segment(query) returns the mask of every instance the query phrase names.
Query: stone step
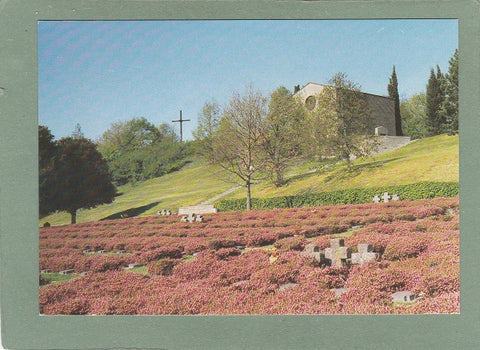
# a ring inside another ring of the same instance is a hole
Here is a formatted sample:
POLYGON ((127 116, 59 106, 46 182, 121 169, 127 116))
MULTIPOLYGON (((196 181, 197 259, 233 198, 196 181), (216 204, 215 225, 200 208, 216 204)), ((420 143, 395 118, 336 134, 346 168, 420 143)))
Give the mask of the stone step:
POLYGON ((379 136, 380 145, 379 146, 378 150, 375 152, 376 154, 381 153, 399 148, 404 146, 411 142, 410 137, 406 136, 379 136))

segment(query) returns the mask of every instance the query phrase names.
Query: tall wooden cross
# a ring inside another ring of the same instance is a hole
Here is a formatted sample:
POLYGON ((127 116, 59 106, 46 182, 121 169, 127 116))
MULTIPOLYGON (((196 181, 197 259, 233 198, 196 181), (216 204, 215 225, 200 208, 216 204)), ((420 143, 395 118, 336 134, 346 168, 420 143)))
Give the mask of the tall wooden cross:
POLYGON ((189 119, 182 119, 182 110, 180 110, 180 115, 179 120, 174 120, 171 122, 179 122, 180 124, 180 140, 182 143, 183 139, 183 130, 182 128, 183 122, 190 121, 189 119))

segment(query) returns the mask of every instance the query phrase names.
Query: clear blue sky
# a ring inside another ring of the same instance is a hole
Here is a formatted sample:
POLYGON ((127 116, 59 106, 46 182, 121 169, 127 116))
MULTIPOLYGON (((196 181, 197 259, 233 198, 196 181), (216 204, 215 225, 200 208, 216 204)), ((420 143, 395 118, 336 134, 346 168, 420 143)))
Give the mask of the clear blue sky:
POLYGON ((191 139, 198 115, 205 102, 215 100, 222 105, 227 105, 233 91, 243 92, 248 83, 267 94, 282 85, 291 90, 298 84, 302 86, 309 82, 326 83, 336 72, 343 72, 366 92, 387 96, 387 85, 394 64, 398 75, 400 97, 405 98, 424 90, 431 70, 438 64, 444 73, 448 67, 448 61, 458 46, 458 25, 456 20, 319 20, 237 21, 45 21, 39 23, 39 124, 48 126, 57 139, 71 134, 79 122, 86 137, 96 139, 114 122, 143 117, 156 125, 167 122, 178 130, 178 123, 170 123, 174 119, 178 119, 179 109, 183 110, 183 118, 193 120, 184 124, 184 139, 191 139))

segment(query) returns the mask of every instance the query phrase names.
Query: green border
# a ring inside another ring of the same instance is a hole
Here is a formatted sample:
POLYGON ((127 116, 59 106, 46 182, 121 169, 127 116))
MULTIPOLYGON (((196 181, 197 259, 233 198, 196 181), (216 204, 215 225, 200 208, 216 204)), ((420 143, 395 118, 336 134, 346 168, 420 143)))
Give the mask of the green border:
POLYGON ((5 348, 26 349, 152 348, 171 349, 359 349, 368 348, 391 349, 480 349, 480 318, 478 258, 480 249, 478 229, 480 223, 476 203, 479 196, 478 183, 480 165, 476 140, 479 131, 480 58, 480 3, 475 0, 414 1, 224 1, 60 0, 0 0, 0 229, 2 342, 5 348), (409 18, 459 18, 460 84, 461 254, 461 315, 431 315, 409 316, 386 315, 354 316, 108 316, 103 317, 75 316, 38 316, 38 287, 37 100, 37 20, 154 19, 265 19, 409 18))

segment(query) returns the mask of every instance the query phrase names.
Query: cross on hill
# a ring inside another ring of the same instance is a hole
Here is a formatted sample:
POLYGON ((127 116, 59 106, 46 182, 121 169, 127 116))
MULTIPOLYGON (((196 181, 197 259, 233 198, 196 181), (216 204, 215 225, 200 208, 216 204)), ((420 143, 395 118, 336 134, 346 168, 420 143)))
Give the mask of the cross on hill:
POLYGON ((183 122, 190 121, 190 119, 182 119, 182 110, 180 110, 180 115, 179 120, 174 120, 171 122, 179 122, 180 124, 180 140, 182 143, 183 139, 183 132, 182 128, 183 122))

